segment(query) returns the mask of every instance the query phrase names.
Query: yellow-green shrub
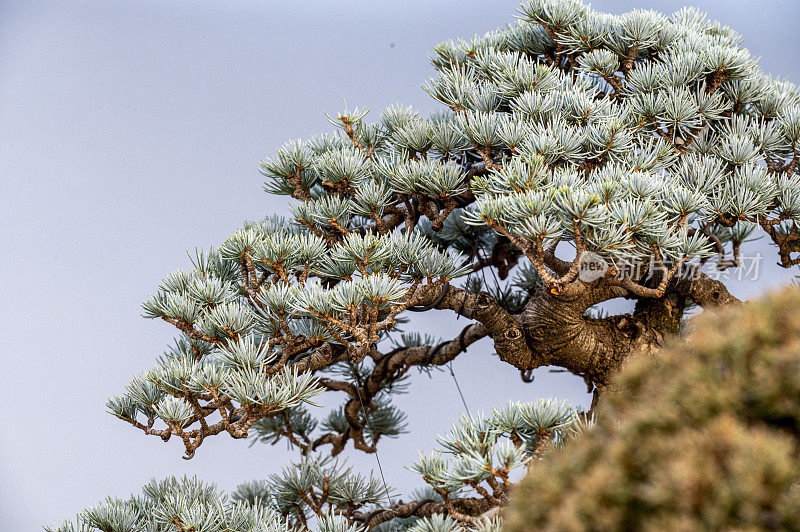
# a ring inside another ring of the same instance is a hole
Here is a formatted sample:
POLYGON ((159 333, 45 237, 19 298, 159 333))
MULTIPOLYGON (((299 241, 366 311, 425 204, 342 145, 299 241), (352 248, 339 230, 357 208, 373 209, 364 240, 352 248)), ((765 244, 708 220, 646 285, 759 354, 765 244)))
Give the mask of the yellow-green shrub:
POLYGON ((657 356, 636 358, 627 363, 615 379, 615 390, 603 399, 596 428, 541 461, 515 492, 515 499, 507 512, 507 530, 727 530, 800 529, 800 498, 796 491, 800 445, 800 290, 792 288, 728 311, 701 315, 689 341, 674 344, 657 356))

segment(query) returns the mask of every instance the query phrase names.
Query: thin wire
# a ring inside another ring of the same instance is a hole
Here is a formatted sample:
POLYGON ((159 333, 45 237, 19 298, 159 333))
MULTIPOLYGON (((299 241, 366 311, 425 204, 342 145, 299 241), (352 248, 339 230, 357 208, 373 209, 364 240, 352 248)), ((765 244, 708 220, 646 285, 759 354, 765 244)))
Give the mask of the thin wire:
POLYGON ((471 413, 469 408, 466 402, 460 386, 452 367, 452 363, 448 363, 447 365, 451 375, 454 381, 457 390, 461 398, 463 404, 469 416, 471 417, 471 413))
MULTIPOLYGON (((447 366, 452 377, 463 404, 468 415, 471 417, 471 412, 467 404, 458 381, 453 370, 452 361, 447 363, 447 366)), ((480 254, 478 249, 476 240, 472 241, 473 246, 470 258, 470 262, 477 258, 480 259, 480 254)), ((467 276, 464 284, 468 286, 469 281, 474 272, 475 271, 470 271, 467 276)), ((460 317, 460 313, 456 313, 456 321, 460 317)), ((464 298, 465 302, 467 294, 465 289, 464 298)), ((484 284, 486 284, 485 275, 481 272, 484 276, 484 284)))
MULTIPOLYGON (((391 499, 389 496, 389 490, 387 485, 378 451, 377 444, 375 447, 375 455, 381 479, 383 483, 388 503, 391 507, 391 499)), ((448 368, 453 379, 464 406, 469 416, 471 417, 471 413, 464 397, 457 379, 450 363, 448 363, 448 368)), ((365 424, 371 433, 373 431, 369 425, 369 418, 367 410, 364 404, 360 393, 360 389, 356 388, 358 398, 365 415, 365 424)), ((470 272, 467 277, 467 283, 471 276, 474 272, 470 272)), ((473 242, 473 254, 476 254, 475 247, 475 242, 473 242)), ((460 316, 457 312, 456 320, 460 316)), ((360 381, 358 377, 356 381, 360 381)))
MULTIPOLYGON (((479 255, 477 247, 477 243, 474 238, 472 241, 472 249, 469 256, 470 264, 478 257, 479 259, 479 255)), ((475 270, 471 270, 467 275, 464 285, 467 289, 469 286, 469 282, 475 270)), ((462 311, 467 297, 467 290, 464 290, 464 296, 462 300, 462 311)), ((460 313, 456 311, 456 320, 460 319, 460 313)))
MULTIPOLYGON (((480 268, 480 272, 483 279, 483 282, 487 289, 489 288, 489 284, 486 278, 485 269, 486 268, 480 268)), ((477 257, 480 260, 482 260, 480 255, 478 252, 477 257)), ((490 272, 494 273, 494 270, 490 268, 490 272)), ((496 279, 495 277, 496 285, 498 284, 496 279)))
MULTIPOLYGON (((375 445, 375 452, 376 460, 379 470, 380 475, 384 486, 385 492, 389 506, 391 506, 391 499, 389 495, 389 491, 387 483, 384 474, 378 451, 377 445, 375 445)), ((365 424, 372 434, 372 430, 369 424, 369 417, 368 412, 362 400, 359 388, 356 388, 357 395, 363 411, 365 416, 365 424)))
POLYGON ((375 451, 376 461, 379 469, 379 473, 383 482, 385 491, 387 497, 387 501, 391 506, 391 499, 389 496, 389 492, 387 484, 385 480, 384 474, 378 452, 377 451, 377 445, 376 447, 376 453, 375 451))
POLYGON ((489 268, 489 270, 493 278, 494 278, 495 284, 496 289, 499 291, 500 285, 500 280, 499 280, 494 268, 489 268))

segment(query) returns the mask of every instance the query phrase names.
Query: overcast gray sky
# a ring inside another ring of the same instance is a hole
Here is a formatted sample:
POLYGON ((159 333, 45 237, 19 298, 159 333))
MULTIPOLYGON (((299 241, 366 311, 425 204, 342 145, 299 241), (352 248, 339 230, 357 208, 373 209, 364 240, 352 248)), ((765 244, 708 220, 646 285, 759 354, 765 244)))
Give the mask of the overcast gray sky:
MULTIPOLYGON (((70 516, 108 495, 128 496, 153 476, 193 474, 226 487, 277 471, 293 454, 280 447, 255 446, 222 436, 207 440, 192 461, 183 461, 179 444, 146 436, 105 413, 104 400, 122 389, 133 373, 148 369, 175 334, 167 324, 141 319, 139 305, 167 272, 187 266, 185 250, 219 243, 243 221, 286 210, 282 202, 261 192, 257 163, 286 140, 329 129, 322 111, 338 111, 342 100, 373 108, 376 116, 386 105, 400 101, 426 112, 437 106, 419 87, 432 72, 425 55, 440 40, 487 31, 513 19, 516 0, 283 2, 272 1, 108 1, 0 2, 0 175, 3 181, 0 220, 0 325, 3 337, 0 365, 4 403, 0 411, 0 530, 28 531, 70 516)), ((694 4, 739 30, 765 70, 798 81, 800 1, 763 0, 753 9, 745 1, 699 0, 694 4)), ((389 482, 406 492, 419 485, 416 475, 404 469, 421 449, 428 450, 462 410, 450 374, 440 373, 430 380, 418 377, 400 403, 409 414, 411 434, 385 442, 380 451, 389 482)), ((516 372, 489 356, 490 348, 482 342, 454 364, 472 411, 513 400, 555 395, 585 406, 587 397, 581 380, 540 370, 533 384, 521 384, 516 372)), ((775 267, 772 254, 763 263, 758 284, 737 284, 733 291, 743 297, 787 281, 789 273, 775 267)), ((593 7, 615 13, 639 6, 670 12, 684 5, 684 0, 596 0, 593 7)), ((438 334, 454 334, 464 325, 443 314, 432 323, 438 334)), ((357 468, 367 472, 375 467, 374 457, 348 452, 357 468)))

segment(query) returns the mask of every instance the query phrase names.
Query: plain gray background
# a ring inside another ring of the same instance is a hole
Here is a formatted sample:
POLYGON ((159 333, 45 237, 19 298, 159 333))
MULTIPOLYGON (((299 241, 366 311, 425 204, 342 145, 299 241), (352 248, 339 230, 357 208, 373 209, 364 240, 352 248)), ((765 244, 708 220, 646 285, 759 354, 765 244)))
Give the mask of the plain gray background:
MULTIPOLYGON (((438 106, 418 87, 433 73, 425 56, 440 40, 482 33, 512 20, 517 1, 385 1, 311 2, 244 1, 98 2, 3 2, 0 6, 0 175, 3 179, 0 230, 0 330, 2 334, 0 430, 0 531, 28 531, 70 516, 108 495, 128 496, 153 476, 193 474, 229 489, 238 483, 275 472, 294 455, 282 447, 255 446, 221 435, 206 441, 192 461, 182 461, 180 444, 148 437, 105 413, 105 398, 120 391, 134 372, 148 369, 175 334, 168 324, 141 319, 139 305, 167 272, 188 266, 185 250, 219 243, 243 221, 286 210, 284 203, 262 192, 257 163, 285 141, 329 129, 322 111, 336 112, 345 97, 350 105, 371 106, 373 119, 388 104, 401 101, 427 113, 438 106)), ((798 80, 800 2, 795 0, 725 1, 698 0, 695 5, 744 34, 746 44, 768 72, 798 80)), ((415 378, 410 393, 398 402, 409 413, 410 433, 379 448, 388 482, 405 493, 420 485, 416 475, 405 469, 419 450, 427 450, 463 409, 449 374, 415 378)), ((521 384, 516 371, 491 357, 485 341, 457 360, 455 370, 473 412, 512 399, 557 395, 583 406, 588 399, 580 379, 540 370, 533 384, 521 384)), ((734 283, 733 292, 744 298, 785 282, 791 273, 774 266, 775 253, 760 245, 767 254, 758 283, 734 283)), ((675 11, 684 0, 597 0, 594 8, 615 13, 636 7, 675 11)), ((465 325, 443 312, 425 321, 432 332, 449 336, 465 325)), ((357 469, 367 472, 375 468, 375 457, 347 451, 357 469)))

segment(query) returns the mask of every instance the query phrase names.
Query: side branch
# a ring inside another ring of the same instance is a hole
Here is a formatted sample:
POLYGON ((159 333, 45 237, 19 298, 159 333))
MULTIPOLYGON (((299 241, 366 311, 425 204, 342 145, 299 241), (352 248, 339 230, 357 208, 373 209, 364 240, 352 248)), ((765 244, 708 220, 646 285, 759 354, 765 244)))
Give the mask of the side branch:
MULTIPOLYGON (((437 514, 449 514, 448 504, 444 502, 436 502, 430 498, 411 502, 394 504, 388 508, 383 508, 366 513, 356 512, 353 516, 353 520, 361 523, 369 529, 396 518, 417 517, 427 517, 437 514)), ((491 503, 484 498, 471 497, 455 499, 448 501, 458 512, 465 515, 477 517, 492 507, 491 503)))
POLYGON ((541 365, 526 341, 523 327, 518 318, 506 311, 495 299, 485 292, 476 293, 448 285, 443 290, 438 287, 421 286, 417 288, 411 297, 411 305, 451 310, 462 316, 480 322, 494 341, 494 346, 501 359, 521 369, 527 369, 541 365))
POLYGON ((704 308, 723 307, 742 303, 742 301, 732 295, 721 281, 712 279, 702 272, 699 272, 687 281, 680 282, 678 285, 678 291, 685 294, 685 296, 704 308))

